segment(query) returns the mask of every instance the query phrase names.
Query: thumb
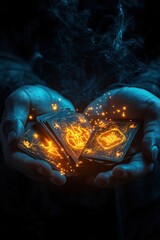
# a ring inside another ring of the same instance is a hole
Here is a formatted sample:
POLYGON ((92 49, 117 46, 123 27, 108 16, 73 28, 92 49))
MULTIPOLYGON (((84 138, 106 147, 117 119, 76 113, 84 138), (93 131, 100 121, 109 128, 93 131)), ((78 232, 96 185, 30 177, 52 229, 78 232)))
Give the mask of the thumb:
POLYGON ((2 121, 2 125, 3 133, 8 143, 9 144, 13 143, 13 142, 18 140, 23 135, 26 122, 28 117, 29 111, 30 102, 29 98, 25 92, 21 92, 16 94, 16 91, 14 94, 9 96, 6 101, 5 104, 5 109, 2 121))
POLYGON ((144 124, 144 135, 142 143, 143 147, 144 153, 149 161, 153 161, 153 162, 157 160, 158 155, 160 147, 160 112, 158 107, 157 109, 157 103, 156 105, 155 103, 150 105, 146 113, 144 124))

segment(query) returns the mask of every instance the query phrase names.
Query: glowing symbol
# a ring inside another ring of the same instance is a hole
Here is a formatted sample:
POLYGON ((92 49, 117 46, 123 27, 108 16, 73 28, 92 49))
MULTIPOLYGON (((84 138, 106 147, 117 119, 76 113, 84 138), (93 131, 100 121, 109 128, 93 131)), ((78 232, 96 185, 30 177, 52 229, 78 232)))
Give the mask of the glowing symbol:
POLYGON ((118 158, 122 156, 123 154, 123 152, 117 151, 116 152, 116 157, 118 158))
POLYGON ((67 127, 65 133, 66 131, 66 140, 67 142, 72 148, 80 150, 84 148, 88 140, 90 135, 90 131, 87 129, 80 126, 76 126, 72 125, 69 127, 67 127))
POLYGON ((79 120, 81 123, 86 123, 86 119, 81 116, 80 115, 79 120))
POLYGON ((31 148, 32 146, 31 142, 30 144, 29 141, 25 140, 24 139, 23 144, 26 148, 31 148))
POLYGON ((107 149, 107 150, 119 145, 119 144, 123 143, 126 139, 125 135, 117 128, 113 128, 115 129, 108 130, 105 132, 104 132, 97 137, 97 141, 99 144, 103 149, 107 149))
POLYGON ((56 145, 55 145, 53 141, 46 139, 45 138, 45 143, 41 143, 40 145, 43 149, 43 150, 47 152, 45 153, 51 154, 53 156, 61 157, 61 156, 56 145))

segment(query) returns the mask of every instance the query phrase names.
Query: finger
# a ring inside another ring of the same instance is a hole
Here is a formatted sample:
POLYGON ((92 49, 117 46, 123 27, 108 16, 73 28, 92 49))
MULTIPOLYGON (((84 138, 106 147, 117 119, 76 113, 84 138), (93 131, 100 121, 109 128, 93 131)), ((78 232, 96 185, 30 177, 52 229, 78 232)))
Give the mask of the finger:
POLYGON ((142 143, 144 152, 145 155, 148 160, 148 161, 153 162, 157 160, 158 155, 160 147, 160 107, 157 103, 158 102, 152 102, 147 109, 145 117, 144 126, 144 135, 142 143))
POLYGON ((94 182, 92 178, 92 184, 90 180, 89 184, 91 185, 94 186, 101 188, 115 188, 119 186, 120 186, 125 183, 125 180, 121 179, 117 179, 113 177, 112 172, 113 171, 106 171, 108 172, 103 172, 98 174, 94 180, 94 182))
POLYGON ((144 175, 153 170, 153 164, 151 163, 145 163, 142 153, 139 153, 133 157, 131 162, 127 164, 123 164, 116 166, 111 170, 107 172, 99 173, 94 180, 94 182, 92 178, 92 185, 103 188, 107 187, 108 188, 115 188, 120 186, 126 183, 132 181, 130 180, 136 179, 144 175))
POLYGON ((48 112, 53 110, 54 111, 61 110, 59 109, 69 108, 74 111, 75 111, 75 108, 71 102, 67 99, 62 96, 56 91, 52 89, 47 88, 49 87, 41 86, 41 91, 43 91, 49 95, 51 103, 51 106, 48 106, 52 109, 48 109, 48 112))
MULTIPOLYGON (((142 98, 141 94, 136 94, 138 89, 129 87, 124 87, 122 88, 116 89, 109 91, 108 91, 91 103, 85 110, 85 115, 90 119, 94 119, 96 118, 109 120, 110 119, 142 119, 144 114, 144 109, 143 112, 144 106, 144 105, 141 99, 142 98)), ((143 91, 144 98, 148 96, 147 91, 143 91)))
POLYGON ((95 186, 105 188, 103 187, 107 187, 109 183, 109 179, 110 179, 112 175, 112 171, 108 171, 106 172, 102 172, 98 174, 94 180, 94 182, 95 186))
POLYGON ((2 123, 3 132, 8 143, 9 144, 13 142, 13 140, 17 140, 22 136, 24 132, 24 128, 26 123, 29 111, 30 101, 28 97, 25 93, 21 91, 18 91, 8 97, 5 103, 5 111, 3 116, 2 123))
POLYGON ((58 109, 70 108, 71 110, 75 111, 75 108, 71 102, 67 99, 63 97, 59 94, 53 90, 51 90, 52 92, 52 99, 53 105, 51 106, 54 106, 54 102, 58 103, 57 104, 58 109))
POLYGON ((57 185, 63 185, 66 181, 66 177, 59 172, 55 170, 53 170, 51 166, 46 162, 42 160, 36 160, 26 154, 20 152, 16 152, 7 157, 7 158, 6 162, 8 166, 22 173, 27 176, 33 180, 39 181, 42 182, 49 182, 53 183, 57 185))
POLYGON ((113 177, 120 179, 127 180, 125 181, 129 181, 131 180, 142 176, 153 170, 153 163, 149 163, 144 160, 144 156, 142 153, 138 153, 133 157, 129 163, 125 164, 118 165, 113 168, 112 173, 113 177))

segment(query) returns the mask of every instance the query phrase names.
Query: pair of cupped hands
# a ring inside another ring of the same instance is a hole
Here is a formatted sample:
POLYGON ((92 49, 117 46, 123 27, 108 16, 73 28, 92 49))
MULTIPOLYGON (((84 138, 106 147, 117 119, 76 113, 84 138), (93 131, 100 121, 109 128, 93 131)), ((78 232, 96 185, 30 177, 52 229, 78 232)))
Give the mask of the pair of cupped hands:
MULTIPOLYGON (((85 114, 89 109, 93 109, 89 113, 89 118, 97 119, 97 107, 100 103, 101 112, 107 112, 108 116, 106 117, 113 119, 120 118, 134 119, 143 121, 143 131, 142 144, 142 150, 133 156, 129 163, 122 164, 115 166, 112 170, 100 172, 95 176, 89 176, 89 179, 86 179, 86 184, 88 183, 98 187, 106 187, 113 188, 118 186, 131 180, 136 179, 152 171, 154 166, 154 163, 158 158, 160 143, 160 99, 148 91, 141 88, 131 87, 123 87, 114 89, 107 92, 89 104, 84 111, 85 114), (118 109, 122 109, 125 105, 125 115, 116 114, 113 108, 118 109)), ((24 134, 26 124, 31 111, 34 107, 34 112, 35 116, 47 113, 53 111, 52 106, 53 103, 57 103, 59 108, 59 109, 68 108, 75 110, 75 109, 71 102, 55 91, 45 86, 39 85, 25 85, 14 92, 5 100, 5 107, 0 127, 1 141, 4 157, 6 165, 22 173, 32 179, 41 182, 49 182, 58 185, 62 185, 66 183, 67 177, 56 170, 52 169, 51 165, 42 159, 36 160, 30 156, 17 150, 13 147, 24 134)))

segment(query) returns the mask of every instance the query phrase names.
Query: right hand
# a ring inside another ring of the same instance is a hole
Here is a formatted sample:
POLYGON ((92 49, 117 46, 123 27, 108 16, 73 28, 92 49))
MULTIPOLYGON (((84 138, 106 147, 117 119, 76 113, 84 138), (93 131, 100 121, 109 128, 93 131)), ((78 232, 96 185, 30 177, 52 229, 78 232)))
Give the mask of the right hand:
POLYGON ((33 85, 35 86, 28 85, 24 85, 24 86, 15 91, 6 99, 4 112, 2 117, 2 121, 0 127, 0 136, 5 162, 8 166, 24 174, 30 178, 37 181, 44 182, 51 182, 57 185, 63 185, 66 181, 66 176, 62 175, 57 171, 52 169, 51 165, 42 159, 36 160, 28 155, 17 150, 13 150, 13 146, 16 145, 18 140, 23 136, 28 118, 31 113, 32 109, 34 109, 34 117, 43 114, 48 113, 53 111, 52 104, 58 104, 58 109, 69 108, 75 110, 71 102, 63 97, 55 91, 47 87, 40 85, 33 85))

